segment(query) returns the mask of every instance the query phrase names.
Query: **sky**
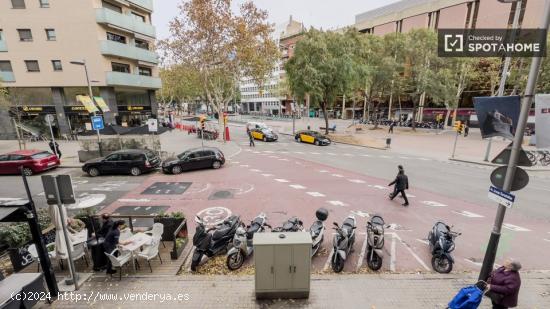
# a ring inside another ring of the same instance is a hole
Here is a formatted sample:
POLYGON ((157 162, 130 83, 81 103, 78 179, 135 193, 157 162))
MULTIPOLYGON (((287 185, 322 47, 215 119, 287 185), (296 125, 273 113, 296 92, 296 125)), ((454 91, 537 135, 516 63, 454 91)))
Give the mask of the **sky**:
MULTIPOLYGON (((268 11, 269 17, 269 22, 277 24, 281 24, 289 20, 291 14, 294 20, 303 22, 306 27, 312 26, 316 28, 333 29, 354 24, 355 19, 355 15, 389 4, 399 0, 254 0, 253 2, 260 8, 268 11)), ((154 0, 153 24, 157 27, 157 37, 160 39, 166 38, 169 34, 168 23, 179 13, 178 4, 181 0, 154 0)), ((244 0, 233 0, 235 6, 244 2, 244 0)))

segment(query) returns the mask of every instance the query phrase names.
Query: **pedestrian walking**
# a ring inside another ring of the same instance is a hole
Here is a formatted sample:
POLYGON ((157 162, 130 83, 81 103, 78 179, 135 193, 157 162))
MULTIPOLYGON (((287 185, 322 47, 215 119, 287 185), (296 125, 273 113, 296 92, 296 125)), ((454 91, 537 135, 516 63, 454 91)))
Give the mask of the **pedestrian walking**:
POLYGON ((392 121, 390 124, 388 132, 389 134, 393 134, 394 126, 395 126, 395 122, 392 121))
POLYGON ((403 167, 400 164, 398 167, 398 174, 393 182, 392 182, 387 186, 391 186, 394 185, 394 190, 392 194, 390 194, 390 200, 393 200, 400 193, 405 202, 402 206, 409 206, 408 198, 407 197, 405 191, 409 189, 408 178, 405 174, 403 167))
POLYGON ((59 148, 59 144, 52 139, 49 143, 49 146, 51 150, 54 154, 58 154, 57 155, 60 160, 62 155, 59 148))
POLYGON ((519 271, 521 269, 521 265, 519 262, 512 259, 507 259, 503 266, 493 271, 488 280, 487 291, 486 295, 492 300, 492 309, 504 309, 516 307, 518 303, 518 298, 521 282, 519 271))
POLYGON ((249 146, 251 147, 255 147, 255 144, 253 135, 251 130, 247 128, 247 132, 249 139, 249 146))

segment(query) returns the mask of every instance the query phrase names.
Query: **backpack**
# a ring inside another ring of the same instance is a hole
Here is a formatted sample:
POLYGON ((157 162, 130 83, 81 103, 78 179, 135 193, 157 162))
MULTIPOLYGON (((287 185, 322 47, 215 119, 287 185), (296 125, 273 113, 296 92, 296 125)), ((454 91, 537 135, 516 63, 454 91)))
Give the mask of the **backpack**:
POLYGON ((482 300, 483 295, 483 291, 474 285, 470 285, 461 289, 448 305, 448 308, 453 309, 476 309, 480 304, 482 300))

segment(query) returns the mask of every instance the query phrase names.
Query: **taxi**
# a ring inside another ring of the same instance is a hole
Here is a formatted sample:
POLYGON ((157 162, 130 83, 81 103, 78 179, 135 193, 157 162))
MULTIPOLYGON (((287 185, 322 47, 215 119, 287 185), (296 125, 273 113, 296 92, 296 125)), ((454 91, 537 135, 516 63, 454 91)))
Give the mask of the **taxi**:
POLYGON ((295 135, 295 139, 297 142, 301 142, 313 144, 318 146, 322 146, 331 144, 331 140, 319 132, 315 131, 303 130, 305 131, 300 131, 295 135))
POLYGON ((248 123, 247 126, 248 128, 251 132, 253 138, 259 140, 261 140, 265 142, 273 141, 277 141, 278 140, 278 136, 273 130, 262 123, 248 123))

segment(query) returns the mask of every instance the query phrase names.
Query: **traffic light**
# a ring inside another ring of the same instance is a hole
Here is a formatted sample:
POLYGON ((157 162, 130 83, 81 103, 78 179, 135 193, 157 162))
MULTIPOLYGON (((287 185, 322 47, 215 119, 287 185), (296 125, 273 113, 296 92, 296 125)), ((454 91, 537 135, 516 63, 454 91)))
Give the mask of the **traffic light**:
POLYGON ((463 132, 462 131, 463 126, 461 121, 455 121, 454 124, 454 130, 459 133, 463 132))
POLYGON ((205 128, 206 117, 204 116, 200 116, 200 120, 201 130, 204 130, 205 128))

